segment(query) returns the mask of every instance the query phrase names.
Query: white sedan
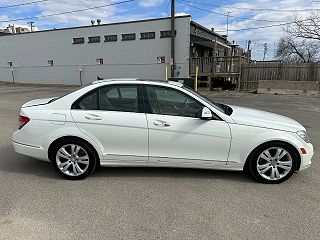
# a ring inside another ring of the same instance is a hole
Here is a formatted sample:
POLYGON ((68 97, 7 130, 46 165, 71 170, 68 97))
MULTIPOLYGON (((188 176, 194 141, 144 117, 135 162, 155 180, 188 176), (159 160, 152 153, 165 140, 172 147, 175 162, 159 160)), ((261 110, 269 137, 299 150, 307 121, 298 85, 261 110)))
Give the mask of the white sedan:
POLYGON ((33 100, 23 105, 19 118, 19 130, 13 133, 12 142, 16 152, 42 160, 51 161, 59 174, 68 179, 75 180, 84 178, 92 173, 97 166, 135 166, 200 168, 224 170, 246 171, 255 179, 264 183, 279 183, 285 181, 296 171, 303 170, 310 166, 313 153, 313 147, 303 126, 290 118, 262 111, 242 107, 219 104, 210 100, 180 83, 174 82, 133 79, 110 79, 95 82, 59 98, 33 100))

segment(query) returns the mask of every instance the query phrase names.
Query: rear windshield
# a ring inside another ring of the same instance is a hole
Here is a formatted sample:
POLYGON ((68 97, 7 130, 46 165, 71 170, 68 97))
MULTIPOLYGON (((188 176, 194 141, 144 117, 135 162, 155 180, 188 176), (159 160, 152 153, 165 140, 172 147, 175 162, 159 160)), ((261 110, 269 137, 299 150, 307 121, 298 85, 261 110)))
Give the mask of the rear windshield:
POLYGON ((67 91, 64 95, 57 97, 54 98, 49 101, 48 103, 51 103, 70 94, 79 90, 83 88, 88 86, 88 85, 92 85, 90 84, 83 86, 77 87, 74 89, 67 91))

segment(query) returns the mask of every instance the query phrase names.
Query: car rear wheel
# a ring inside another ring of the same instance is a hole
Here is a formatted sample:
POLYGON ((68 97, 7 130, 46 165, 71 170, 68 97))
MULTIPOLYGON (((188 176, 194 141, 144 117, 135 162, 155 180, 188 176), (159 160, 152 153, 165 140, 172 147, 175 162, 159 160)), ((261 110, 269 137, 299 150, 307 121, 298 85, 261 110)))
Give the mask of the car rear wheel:
POLYGON ((60 175, 67 179, 72 180, 79 180, 84 178, 91 174, 95 170, 96 166, 96 158, 93 149, 85 143, 77 139, 72 140, 64 140, 58 143, 53 149, 51 155, 51 159, 53 163, 55 168, 60 175))
POLYGON ((298 161, 298 157, 294 150, 290 145, 283 143, 268 143, 257 148, 253 153, 249 160, 249 172, 254 178, 260 182, 273 184, 280 183, 286 180, 291 177, 294 172, 297 168, 298 161))

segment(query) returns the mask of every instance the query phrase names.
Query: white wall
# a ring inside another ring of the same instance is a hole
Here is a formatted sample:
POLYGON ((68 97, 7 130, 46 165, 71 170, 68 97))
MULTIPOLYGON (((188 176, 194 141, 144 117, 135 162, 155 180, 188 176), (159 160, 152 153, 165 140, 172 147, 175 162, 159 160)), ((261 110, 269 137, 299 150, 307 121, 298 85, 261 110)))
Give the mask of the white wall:
MULTIPOLYGON (((132 77, 162 79, 165 77, 165 64, 157 64, 157 56, 165 56, 167 66, 170 62, 170 38, 160 38, 160 31, 165 30, 170 30, 170 18, 147 21, 139 21, 135 22, 83 27, 59 30, 38 32, 4 36, 0 36, 0 81, 12 81, 11 71, 8 65, 9 61, 13 62, 13 69, 16 82, 26 83, 79 84, 79 66, 82 65, 83 73, 83 83, 85 84, 96 80, 96 76, 107 78, 122 77, 132 77), (148 40, 140 40, 140 33, 156 31, 156 38, 148 40), (121 41, 121 34, 125 33, 136 33, 136 40, 132 41, 121 41), (118 42, 104 42, 104 35, 111 35, 118 34, 118 42), (101 43, 88 43, 88 36, 101 36, 101 43), (85 37, 85 44, 72 44, 74 37, 85 37), (97 65, 96 58, 104 58, 104 65, 97 65), (48 60, 54 60, 54 66, 48 66, 48 60)), ((190 16, 176 17, 176 28, 177 32, 176 41, 176 55, 177 69, 180 73, 180 77, 184 77, 188 76, 188 64, 190 40, 190 16)))

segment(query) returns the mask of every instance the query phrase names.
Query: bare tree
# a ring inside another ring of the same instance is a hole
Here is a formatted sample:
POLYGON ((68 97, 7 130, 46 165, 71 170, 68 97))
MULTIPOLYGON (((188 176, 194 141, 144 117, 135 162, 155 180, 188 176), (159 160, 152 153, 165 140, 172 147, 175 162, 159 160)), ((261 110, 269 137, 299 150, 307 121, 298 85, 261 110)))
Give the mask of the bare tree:
POLYGON ((318 61, 320 56, 320 45, 318 41, 306 39, 300 40, 298 40, 287 35, 284 35, 279 41, 276 50, 275 58, 276 56, 276 58, 285 62, 306 63, 318 61))
POLYGON ((292 22, 292 24, 288 24, 286 28, 284 30, 289 36, 299 38, 307 39, 320 40, 320 14, 317 12, 312 12, 308 18, 302 19, 301 17, 295 16, 292 22))

